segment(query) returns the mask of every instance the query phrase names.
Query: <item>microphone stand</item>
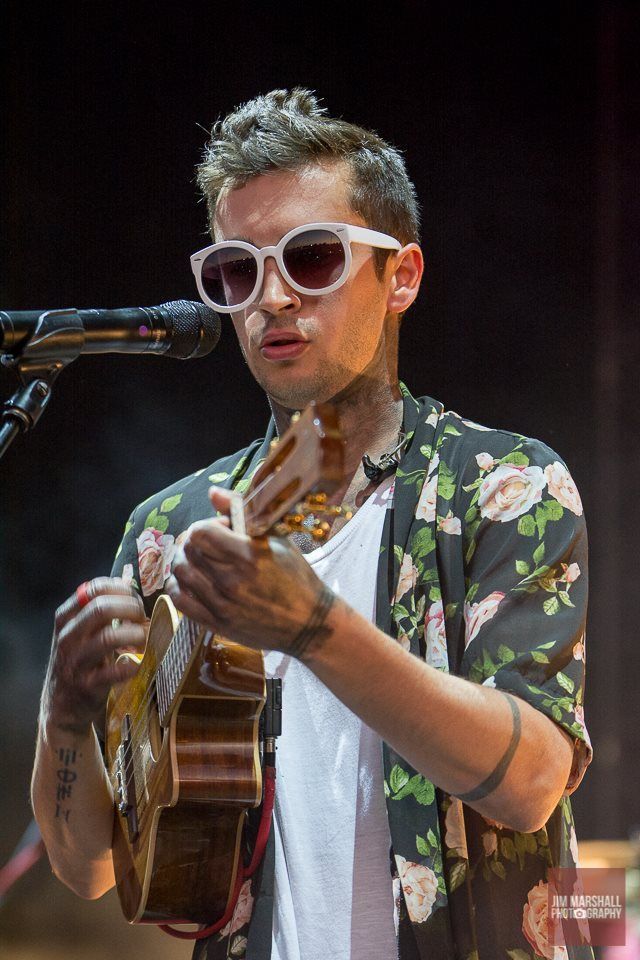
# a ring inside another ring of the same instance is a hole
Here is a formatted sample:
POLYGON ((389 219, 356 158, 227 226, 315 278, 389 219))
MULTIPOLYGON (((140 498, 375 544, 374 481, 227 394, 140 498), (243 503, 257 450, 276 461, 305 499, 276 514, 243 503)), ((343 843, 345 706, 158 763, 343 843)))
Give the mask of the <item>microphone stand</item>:
POLYGON ((84 341, 84 328, 76 309, 46 311, 42 313, 32 337, 18 355, 5 354, 0 357, 3 366, 16 371, 21 384, 5 403, 0 430, 0 459, 20 431, 26 432, 35 426, 52 396, 52 385, 62 370, 80 355, 84 341))

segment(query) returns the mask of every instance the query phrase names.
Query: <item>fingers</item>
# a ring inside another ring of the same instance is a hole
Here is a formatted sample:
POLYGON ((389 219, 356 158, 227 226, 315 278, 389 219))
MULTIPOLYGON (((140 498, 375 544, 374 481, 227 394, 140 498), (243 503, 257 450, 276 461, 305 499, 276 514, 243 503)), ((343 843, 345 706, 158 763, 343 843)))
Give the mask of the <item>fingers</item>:
MULTIPOLYGON (((87 582, 86 587, 86 594, 90 601, 86 606, 91 606, 91 601, 100 596, 112 595, 131 598, 137 596, 132 588, 120 578, 99 577, 87 582)), ((56 610, 55 621, 56 629, 60 631, 73 617, 78 615, 85 606, 76 591, 56 610)))
POLYGON ((177 608, 184 614, 203 626, 214 631, 218 631, 223 626, 216 621, 215 614, 201 601, 193 590, 178 582, 173 574, 165 584, 165 590, 177 608))
POLYGON ((182 546, 183 551, 189 558, 189 552, 192 548, 199 554, 213 561, 230 564, 237 563, 239 559, 250 556, 252 548, 250 538, 244 535, 233 532, 230 528, 228 518, 224 517, 211 520, 199 521, 191 525, 182 546))
POLYGON ((76 664, 79 669, 85 669, 113 659, 115 653, 124 649, 143 652, 146 641, 146 626, 139 624, 125 622, 116 627, 111 623, 103 628, 92 638, 92 642, 79 645, 76 658, 76 664))
POLYGON ((212 486, 209 490, 209 498, 215 509, 225 517, 230 516, 230 507, 232 496, 233 496, 232 492, 223 488, 212 486))

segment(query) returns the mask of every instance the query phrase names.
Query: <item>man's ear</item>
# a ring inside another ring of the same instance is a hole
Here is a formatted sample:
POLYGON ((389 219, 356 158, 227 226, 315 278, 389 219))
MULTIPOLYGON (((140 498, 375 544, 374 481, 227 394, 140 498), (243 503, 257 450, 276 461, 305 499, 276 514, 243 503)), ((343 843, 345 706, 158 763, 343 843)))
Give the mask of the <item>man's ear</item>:
POLYGON ((387 310, 391 313, 400 314, 407 310, 417 297, 424 268, 424 259, 420 247, 415 243, 410 243, 397 252, 393 258, 394 267, 390 279, 389 292, 387 302, 387 310))

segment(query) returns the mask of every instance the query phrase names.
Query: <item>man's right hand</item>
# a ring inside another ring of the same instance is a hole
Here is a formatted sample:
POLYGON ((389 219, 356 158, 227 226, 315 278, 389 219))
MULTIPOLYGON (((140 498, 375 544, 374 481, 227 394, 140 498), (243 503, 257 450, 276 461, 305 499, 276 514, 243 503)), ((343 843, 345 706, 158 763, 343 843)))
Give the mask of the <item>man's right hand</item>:
POLYGON ((87 733, 93 722, 102 725, 107 697, 111 687, 132 677, 138 669, 136 662, 124 657, 117 663, 115 655, 120 648, 143 652, 146 636, 145 611, 140 597, 121 579, 103 577, 89 581, 85 586, 89 602, 84 604, 75 592, 56 612, 51 654, 43 693, 41 723, 81 735, 87 733))

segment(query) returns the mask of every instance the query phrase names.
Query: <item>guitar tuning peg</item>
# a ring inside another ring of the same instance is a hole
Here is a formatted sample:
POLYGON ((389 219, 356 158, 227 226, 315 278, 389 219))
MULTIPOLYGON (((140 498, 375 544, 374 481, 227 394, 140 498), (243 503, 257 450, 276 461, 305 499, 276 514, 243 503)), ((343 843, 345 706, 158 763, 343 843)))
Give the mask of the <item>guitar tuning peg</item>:
POLYGON ((292 414, 290 421, 292 424, 296 423, 300 420, 301 414, 298 410, 292 414))
POLYGON ((274 450, 278 445, 280 441, 279 442, 279 438, 275 438, 270 441, 270 442, 269 446, 270 450, 274 450))

